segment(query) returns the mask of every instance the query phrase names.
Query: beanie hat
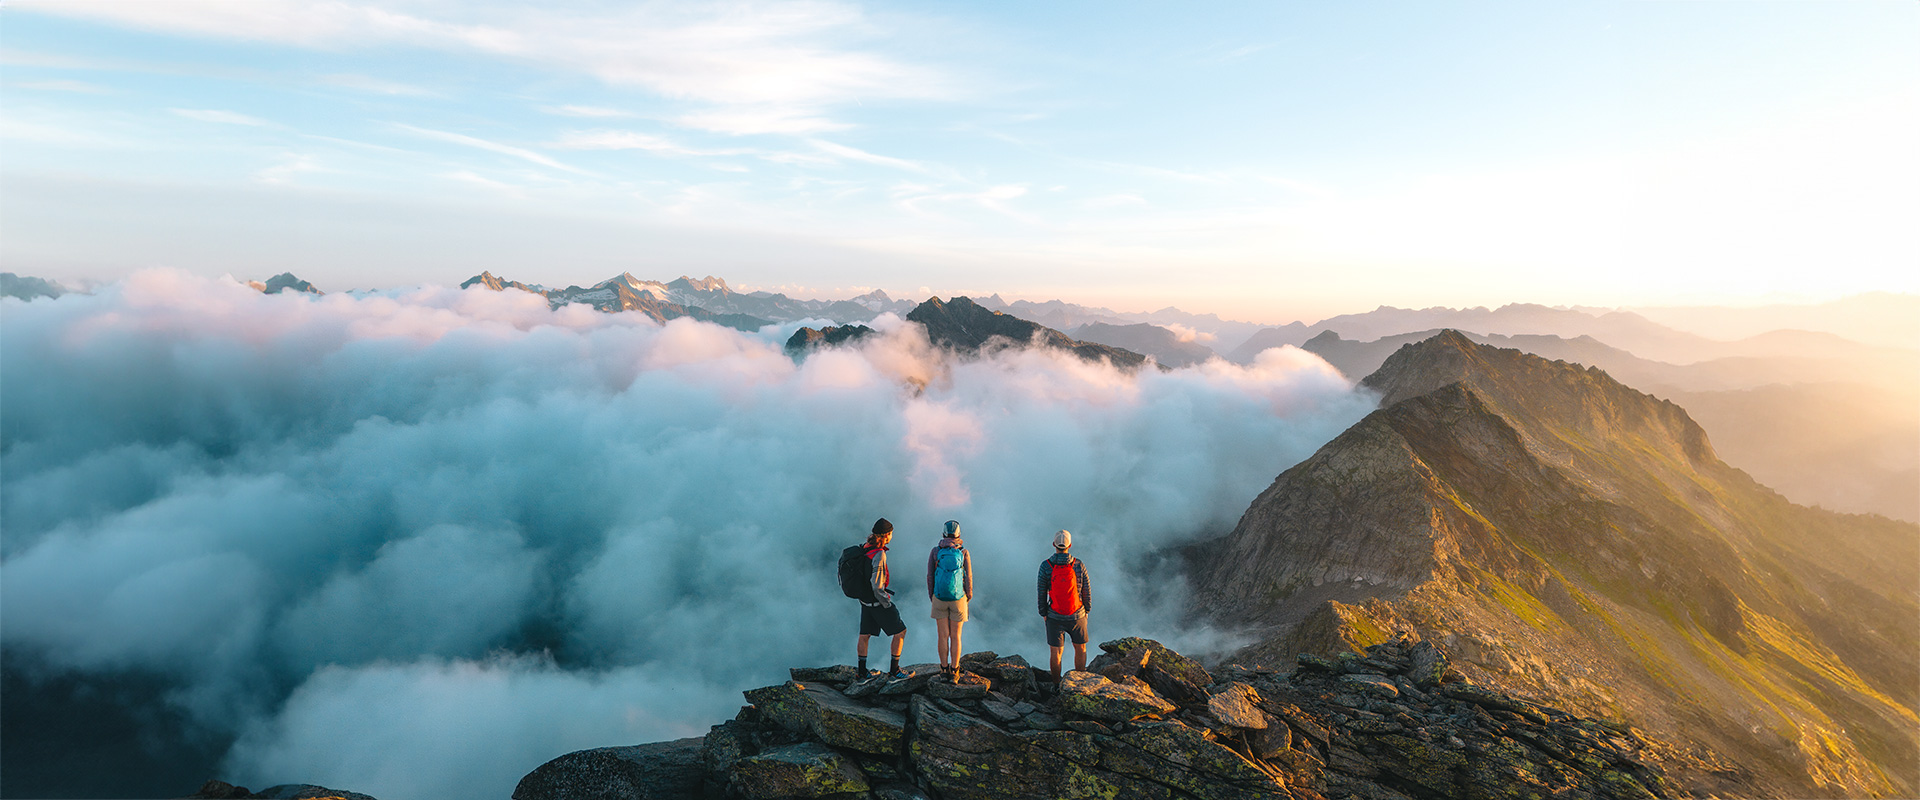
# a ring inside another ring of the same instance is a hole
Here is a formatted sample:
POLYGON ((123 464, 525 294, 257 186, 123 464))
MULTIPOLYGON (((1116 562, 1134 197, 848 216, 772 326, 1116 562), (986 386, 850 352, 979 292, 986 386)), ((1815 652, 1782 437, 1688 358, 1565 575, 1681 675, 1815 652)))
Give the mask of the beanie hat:
POLYGON ((1055 549, 1063 551, 1069 549, 1072 543, 1072 538, 1070 532, 1064 529, 1057 532, 1054 537, 1053 542, 1055 549))
POLYGON ((957 521, 951 520, 945 521, 943 536, 945 538, 957 538, 960 534, 960 525, 957 521))
POLYGON ((880 518, 874 524, 872 528, 872 534, 877 536, 893 532, 893 524, 884 518, 880 518))

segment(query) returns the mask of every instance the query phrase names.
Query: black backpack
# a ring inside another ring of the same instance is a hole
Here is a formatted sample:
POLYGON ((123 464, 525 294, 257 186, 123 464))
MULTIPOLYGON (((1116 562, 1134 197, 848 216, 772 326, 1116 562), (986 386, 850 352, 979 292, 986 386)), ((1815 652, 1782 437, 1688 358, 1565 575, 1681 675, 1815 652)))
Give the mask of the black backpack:
POLYGON ((838 562, 838 572, 840 587, 846 596, 867 603, 876 602, 871 585, 872 561, 867 555, 865 543, 844 548, 838 562))

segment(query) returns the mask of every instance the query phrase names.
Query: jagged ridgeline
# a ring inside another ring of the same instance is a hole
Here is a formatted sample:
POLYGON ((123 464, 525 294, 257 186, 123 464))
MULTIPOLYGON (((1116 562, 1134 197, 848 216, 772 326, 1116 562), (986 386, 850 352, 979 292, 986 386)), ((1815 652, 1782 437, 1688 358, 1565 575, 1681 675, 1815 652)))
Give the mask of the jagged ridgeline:
POLYGON ((1234 658, 1282 663, 1296 652, 1367 646, 1401 631, 1447 646, 1470 679, 1581 714, 1636 725, 1685 748, 1668 776, 1681 793, 1781 797, 1914 797, 1920 790, 1920 674, 1914 667, 1920 648, 1920 527, 1875 516, 1846 515, 1796 506, 1718 459, 1704 433, 1680 407, 1623 386, 1598 370, 1477 344, 1451 330, 1399 350, 1362 384, 1382 395, 1382 408, 1285 473, 1255 500, 1231 535, 1190 550, 1197 604, 1217 624, 1252 627, 1262 641, 1234 658))
POLYGON ((1212 671, 1152 640, 1130 638, 1106 642, 1086 672, 1071 672, 1056 684, 1020 657, 987 652, 965 655, 961 680, 949 684, 932 664, 910 667, 908 677, 864 676, 848 665, 792 670, 792 681, 745 692, 750 704, 702 737, 638 746, 581 751, 555 759, 523 778, 513 800, 740 798, 746 800, 822 797, 883 800, 1002 800, 1006 798, 1140 798, 1144 800, 1271 800, 1574 797, 1601 800, 1662 797, 1674 794, 1651 756, 1669 748, 1626 726, 1577 717, 1462 681, 1438 646, 1401 639, 1331 658, 1303 655, 1292 672, 1231 666, 1212 671))
MULTIPOLYGON (((1146 363, 1147 357, 1137 352, 1094 342, 1076 340, 1055 329, 1005 313, 991 310, 964 296, 956 296, 944 302, 936 297, 923 302, 906 315, 906 320, 924 326, 930 343, 948 351, 971 355, 1006 347, 1035 346, 1068 352, 1088 361, 1105 361, 1122 370, 1135 371, 1146 363)), ((872 329, 859 325, 825 327, 821 329, 801 328, 785 343, 786 350, 797 357, 818 348, 857 340, 873 333, 872 329)))

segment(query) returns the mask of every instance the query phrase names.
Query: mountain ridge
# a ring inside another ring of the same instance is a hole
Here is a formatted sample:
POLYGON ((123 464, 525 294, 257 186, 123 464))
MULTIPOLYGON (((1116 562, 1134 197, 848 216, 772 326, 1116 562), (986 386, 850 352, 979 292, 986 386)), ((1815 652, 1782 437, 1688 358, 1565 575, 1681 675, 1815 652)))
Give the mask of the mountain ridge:
POLYGON ((1271 658, 1295 651, 1370 643, 1397 628, 1455 646, 1469 676, 1540 701, 1640 725, 1739 768, 1727 775, 1708 770, 1684 776, 1698 785, 1777 796, 1900 796, 1915 789, 1914 764, 1896 755, 1916 747, 1915 682, 1910 672, 1920 600, 1914 596, 1920 527, 1797 507, 1718 460, 1702 429, 1677 406, 1623 386, 1598 370, 1477 344, 1450 330, 1399 350, 1361 384, 1383 395, 1380 409, 1280 476, 1256 498, 1231 534, 1202 547, 1194 584, 1200 612, 1214 620, 1251 620, 1265 642, 1241 654, 1271 658))

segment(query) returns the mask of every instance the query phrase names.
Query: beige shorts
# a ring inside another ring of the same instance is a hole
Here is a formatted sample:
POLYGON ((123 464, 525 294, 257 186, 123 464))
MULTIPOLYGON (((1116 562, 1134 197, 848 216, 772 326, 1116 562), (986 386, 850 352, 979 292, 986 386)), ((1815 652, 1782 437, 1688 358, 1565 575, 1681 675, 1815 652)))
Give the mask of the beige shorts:
POLYGON ((932 606, 931 617, 936 620, 945 619, 961 622, 967 621, 968 615, 968 602, 965 598, 951 601, 934 598, 931 602, 932 606))

